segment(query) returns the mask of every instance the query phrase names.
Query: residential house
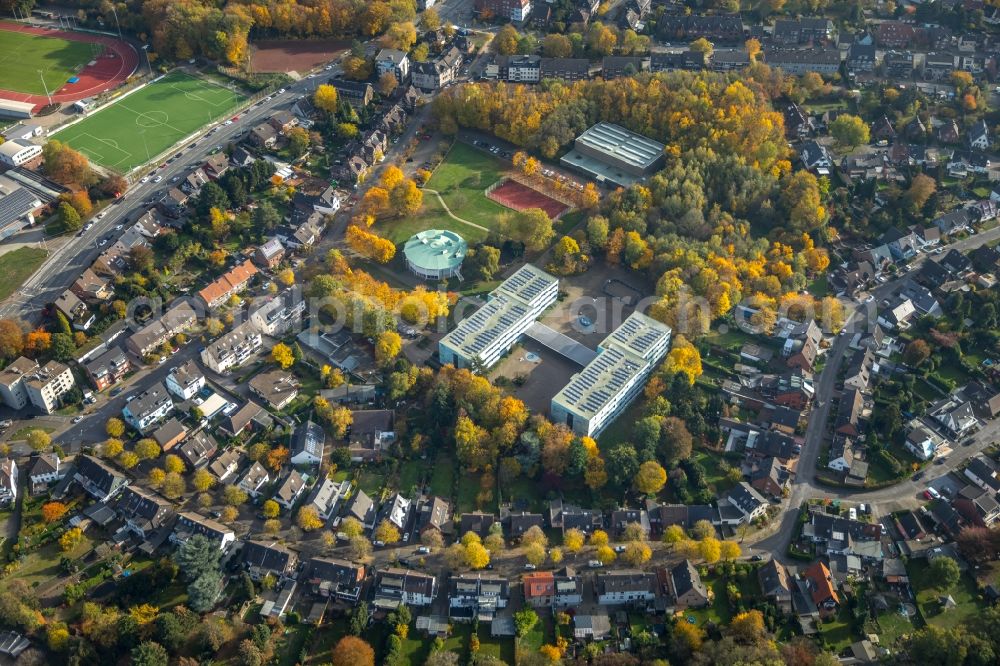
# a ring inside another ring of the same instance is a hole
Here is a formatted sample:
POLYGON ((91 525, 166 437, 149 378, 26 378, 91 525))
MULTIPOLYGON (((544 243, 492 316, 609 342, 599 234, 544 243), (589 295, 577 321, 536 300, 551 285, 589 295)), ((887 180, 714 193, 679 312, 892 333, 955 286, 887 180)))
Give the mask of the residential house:
POLYGON ((837 73, 841 64, 840 50, 831 46, 830 48, 796 49, 767 49, 764 55, 764 59, 769 66, 778 68, 788 74, 801 75, 812 72, 826 76, 831 76, 837 73))
POLYGON ((794 19, 779 19, 775 21, 772 36, 772 42, 786 46, 813 46, 827 42, 832 39, 835 31, 831 20, 821 17, 802 17, 794 19))
POLYGON ((863 434, 862 416, 866 407, 866 396, 861 390, 853 389, 846 389, 841 395, 834 423, 834 433, 846 437, 856 438, 863 434))
POLYGON ((435 577, 421 572, 396 568, 388 568, 377 572, 374 587, 374 594, 373 605, 379 610, 390 610, 402 605, 413 607, 429 606, 437 596, 437 582, 435 577))
POLYGON ((462 62, 462 55, 454 46, 434 60, 415 63, 412 69, 412 82, 414 86, 426 90, 439 90, 455 80, 458 74, 458 70, 462 62))
POLYGON ((434 496, 422 498, 417 509, 416 524, 417 531, 422 534, 426 531, 433 530, 443 535, 452 533, 451 526, 452 510, 448 501, 440 497, 434 496))
POLYGON ((70 289, 74 293, 81 299, 88 301, 106 301, 112 298, 114 291, 110 280, 96 274, 91 268, 87 268, 74 282, 70 289))
POLYGON ((741 17, 737 14, 723 14, 708 16, 692 14, 663 15, 657 22, 657 33, 664 41, 688 43, 702 37, 714 43, 729 44, 743 44, 745 37, 745 31, 741 17))
POLYGON ((787 570, 784 565, 774 558, 769 558, 766 564, 760 567, 757 572, 758 580, 763 597, 776 605, 780 612, 790 613, 792 604, 792 591, 787 570))
POLYGON ((316 484, 308 500, 308 505, 315 509, 318 515, 325 521, 333 517, 350 493, 353 484, 348 480, 338 482, 326 477, 316 484))
POLYGON ((129 482, 128 478, 113 469, 103 462, 91 456, 81 454, 77 456, 74 462, 75 472, 73 478, 89 495, 99 502, 106 502, 127 486, 129 482))
MULTIPOLYGON (((525 603, 535 608, 548 608, 577 605, 582 599, 581 590, 582 586, 576 574, 558 576, 564 582, 572 580, 572 585, 564 587, 564 592, 569 592, 570 603, 557 603, 567 595, 561 595, 557 587, 557 573, 550 571, 536 571, 525 574, 522 579, 523 587, 523 596, 525 603)), ((573 572, 568 567, 564 572, 573 572)))
POLYGON ((458 533, 461 535, 472 532, 483 538, 489 535, 494 524, 499 522, 497 516, 491 513, 475 512, 461 514, 458 533))
POLYGON ((812 139, 803 143, 800 149, 799 155, 803 165, 807 170, 812 171, 818 175, 824 175, 829 176, 834 165, 834 161, 827 148, 812 139))
POLYGON ((188 430, 177 418, 170 418, 152 432, 152 438, 160 447, 162 451, 167 452, 185 440, 188 430))
POLYGON ((564 533, 569 529, 578 529, 586 534, 590 534, 597 529, 604 529, 604 516, 602 510, 584 509, 564 502, 560 497, 549 502, 549 523, 552 528, 562 529, 564 533))
POLYGON ((342 202, 341 192, 331 184, 312 203, 314 211, 322 215, 335 215, 340 209, 342 202))
POLYGON ((236 437, 249 429, 258 428, 265 430, 273 425, 273 420, 264 408, 250 399, 246 404, 223 420, 218 427, 224 433, 230 437, 236 437))
POLYGON ((115 504, 115 510, 125 529, 153 545, 158 546, 164 542, 175 517, 173 506, 167 500, 140 488, 134 487, 125 487, 115 504), (155 537, 159 532, 159 538, 155 537))
POLYGON ((153 426, 161 421, 173 410, 174 405, 163 382, 156 382, 145 391, 126 402, 125 406, 122 411, 123 418, 128 424, 141 433, 145 434, 151 430, 153 426))
POLYGON ((889 309, 878 314, 877 324, 889 330, 904 330, 909 328, 911 321, 917 313, 916 308, 911 300, 900 295, 889 309))
POLYGON ((655 601, 656 579, 655 574, 636 570, 622 569, 617 570, 597 572, 595 579, 595 591, 598 604, 620 606, 628 605, 644 607, 655 601))
POLYGON ((398 84, 405 84, 409 76, 410 66, 410 62, 409 57, 406 52, 396 49, 384 48, 379 51, 375 58, 375 65, 378 75, 381 76, 387 73, 392 73, 395 77, 398 84))
POLYGON ((271 298, 261 305, 254 304, 250 316, 251 323, 264 335, 275 338, 279 338, 299 328, 306 308, 306 301, 302 297, 301 288, 293 287, 271 298))
POLYGON ((358 489, 357 493, 352 497, 347 507, 347 516, 352 517, 359 521, 366 530, 370 530, 374 528, 377 514, 374 503, 363 490, 358 489))
POLYGON ((647 58, 634 56, 604 56, 602 63, 602 76, 606 80, 637 75, 649 69, 649 61, 647 58))
POLYGON ((837 436, 832 440, 829 450, 827 467, 840 473, 848 473, 855 461, 854 440, 846 436, 837 436))
POLYGON ((585 58, 552 58, 542 57, 540 60, 540 79, 559 79, 567 81, 586 80, 589 76, 589 60, 585 58))
MULTIPOLYGON (((209 464, 208 469, 220 482, 224 482, 234 474, 238 469, 241 457, 239 450, 235 449, 229 449, 220 454, 209 464)), ((240 484, 240 488, 246 491, 244 486, 240 484)), ((248 491, 251 496, 257 497, 248 491)))
POLYGON ((701 608, 710 604, 711 598, 708 590, 702 581, 699 573, 690 560, 685 560, 671 568, 662 570, 668 583, 670 595, 675 610, 685 610, 689 608, 701 608))
POLYGON ((31 465, 29 473, 29 480, 31 484, 33 493, 43 490, 49 484, 54 483, 64 478, 66 471, 59 456, 54 453, 41 453, 36 457, 31 465))
POLYGON ((300 385, 296 377, 291 373, 278 369, 273 369, 255 375, 248 384, 250 392, 259 397, 270 407, 278 412, 288 406, 297 396, 299 392, 300 385))
POLYGON ((209 156, 206 160, 202 167, 208 177, 212 180, 217 180, 223 176, 230 167, 228 156, 223 152, 219 152, 209 156))
POLYGON ((856 73, 869 73, 874 72, 877 63, 876 58, 876 48, 874 44, 865 44, 854 42, 848 49, 846 63, 849 72, 856 73))
POLYGON ((755 489, 745 482, 741 482, 728 491, 720 500, 720 505, 724 503, 736 508, 743 515, 739 521, 749 523, 763 516, 768 505, 766 499, 755 489))
POLYGON ((991 527, 1000 517, 1000 504, 997 500, 995 492, 985 490, 971 484, 959 490, 952 503, 955 509, 965 520, 968 524, 984 528, 991 527))
POLYGON ((54 303, 56 308, 69 322, 74 330, 80 331, 84 331, 88 330, 96 320, 96 316, 89 308, 72 290, 67 289, 58 297, 54 303))
POLYGON ((226 526, 214 520, 205 517, 193 512, 180 512, 174 530, 170 537, 171 543, 182 544, 195 535, 200 535, 205 537, 215 544, 220 550, 225 551, 235 540, 235 534, 226 526))
POLYGON ((249 137, 251 142, 258 147, 266 149, 273 149, 277 144, 278 133, 269 123, 263 122, 253 127, 250 131, 249 137))
POLYGON ((856 352, 847 368, 843 384, 845 389, 851 388, 864 391, 868 389, 875 358, 875 354, 869 349, 856 352))
POLYGON ((770 457, 764 459, 755 465, 750 475, 750 486, 765 496, 781 498, 789 480, 789 473, 776 458, 770 457))
POLYGON ((15 460, 6 458, 0 462, 0 503, 5 504, 13 504, 16 500, 19 485, 18 482, 18 470, 15 460))
MULTIPOLYGON (((213 436, 204 430, 199 430, 178 447, 178 454, 192 470, 206 466, 218 450, 218 445, 213 436)), ((228 473, 224 472, 229 466, 228 462, 221 470, 226 478, 235 471, 235 465, 228 473)), ((238 462, 239 454, 235 451, 229 452, 236 454, 233 458, 238 462)))
POLYGON ((912 52, 888 51, 883 54, 883 70, 886 77, 892 79, 901 79, 908 80, 913 76, 914 66, 914 56, 912 52))
POLYGON ((912 304, 917 314, 921 316, 940 317, 943 313, 939 303, 930 290, 908 279, 903 286, 899 293, 900 297, 909 300, 912 304))
POLYGON ((349 453, 352 460, 356 462, 377 460, 381 458, 382 452, 390 447, 397 437, 394 428, 394 412, 390 410, 351 410, 352 422, 348 430, 347 436, 349 453))
POLYGON ((340 559, 315 557, 309 561, 305 580, 312 588, 317 595, 323 597, 331 597, 349 602, 356 603, 359 599, 365 576, 365 567, 340 559))
POLYGON ((246 290, 250 282, 258 271, 251 260, 247 259, 224 274, 199 292, 198 297, 207 308, 213 309, 222 305, 233 295, 239 294, 246 290))
POLYGON ((181 302, 167 310, 160 318, 151 321, 130 336, 125 343, 127 350, 141 358, 151 354, 178 334, 186 331, 197 322, 197 315, 193 307, 188 302, 181 302))
POLYGON ((983 454, 979 454, 969 459, 967 466, 963 470, 963 475, 977 486, 985 491, 996 493, 1000 491, 1000 478, 998 478, 997 465, 993 459, 983 454))
POLYGON ((182 401, 191 400, 199 394, 205 386, 206 378, 193 359, 171 369, 164 381, 167 390, 182 401))
POLYGON ((593 614, 578 614, 573 617, 574 627, 574 638, 582 641, 588 639, 595 641, 600 641, 607 640, 611 635, 611 621, 609 616, 605 613, 597 613, 593 614))
POLYGON ((37 362, 20 356, 0 372, 0 395, 7 406, 19 411, 31 404, 49 415, 61 405, 63 397, 75 386, 75 380, 72 372, 68 366, 57 361, 51 361, 40 367, 37 362))
POLYGON ((509 584, 507 579, 495 574, 480 572, 453 574, 449 580, 449 618, 460 622, 485 621, 492 621, 498 610, 506 608, 509 598, 509 584))
POLYGON ((366 82, 359 82, 342 79, 332 79, 327 82, 336 89, 338 94, 338 99, 344 99, 353 107, 358 108, 362 108, 370 104, 374 96, 374 90, 371 84, 366 82))
POLYGON ((923 428, 918 427, 911 430, 906 435, 906 440, 903 444, 909 452, 921 460, 929 460, 933 458, 938 446, 937 438, 923 428))
MULTIPOLYGON (((246 471, 237 484, 239 488, 248 494, 251 498, 258 498, 261 494, 264 486, 270 482, 270 476, 268 470, 259 463, 255 461, 251 467, 246 471)), ((294 488, 289 489, 294 491, 294 488)))
POLYGON ((943 256, 939 263, 944 268, 953 276, 958 278, 962 278, 971 273, 972 269, 971 261, 957 249, 952 249, 943 256))
POLYGON ((121 347, 116 346, 109 349, 91 361, 82 366, 88 378, 97 391, 101 391, 121 381, 133 368, 130 358, 121 347))
POLYGON ((992 143, 991 134, 989 127, 985 120, 980 119, 969 128, 967 136, 968 144, 971 149, 983 151, 988 149, 992 143))
POLYGON ((285 255, 285 248, 278 239, 273 238, 258 246, 254 253, 253 260, 261 269, 273 269, 280 264, 285 255))
POLYGON ((980 424, 969 401, 960 401, 953 397, 946 397, 932 404, 928 410, 928 416, 942 426, 947 433, 954 439, 958 439, 975 431, 980 424))
POLYGON ((201 360, 206 366, 216 373, 224 373, 246 362, 263 347, 263 340, 261 334, 251 322, 245 322, 214 341, 201 351, 201 360))
POLYGON ((805 569, 800 575, 801 579, 805 582, 813 603, 819 610, 821 615, 828 615, 834 613, 840 604, 840 598, 838 594, 831 574, 827 566, 822 561, 817 561, 805 569))
POLYGON ((247 540, 242 550, 242 565, 252 579, 256 581, 262 580, 265 576, 270 575, 278 579, 294 576, 298 562, 298 555, 276 542, 264 542, 256 540, 247 540))
POLYGON ((274 112, 268 120, 272 127, 283 134, 287 132, 298 124, 298 120, 295 115, 288 110, 281 109, 274 112))
POLYGON ((475 0, 473 15, 482 20, 495 19, 520 23, 526 21, 533 9, 532 0, 475 0))
POLYGON ((413 509, 413 504, 411 500, 404 498, 400 493, 396 493, 384 504, 382 512, 383 519, 398 529, 402 533, 406 532, 413 509))
POLYGON ((502 509, 501 514, 501 521, 505 526, 505 534, 508 539, 519 540, 527 531, 533 527, 544 528, 543 516, 541 514, 524 512, 509 513, 502 509))

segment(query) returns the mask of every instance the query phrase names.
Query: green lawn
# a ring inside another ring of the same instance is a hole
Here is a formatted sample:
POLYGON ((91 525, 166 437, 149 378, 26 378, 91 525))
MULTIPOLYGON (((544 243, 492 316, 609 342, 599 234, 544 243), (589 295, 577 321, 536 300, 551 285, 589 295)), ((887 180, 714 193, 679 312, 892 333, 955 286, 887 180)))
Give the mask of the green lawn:
POLYGON ((397 485, 400 491, 407 494, 411 488, 417 485, 421 482, 423 475, 424 467, 417 461, 402 459, 400 463, 399 479, 397 485))
POLYGON ((705 477, 708 485, 718 492, 722 492, 737 484, 727 479, 720 465, 723 460, 720 454, 714 452, 703 450, 696 450, 692 455, 692 460, 699 463, 705 470, 705 477))
POLYGON ((501 179, 508 168, 506 164, 462 142, 456 142, 428 182, 427 187, 438 191, 449 207, 455 214, 483 226, 491 226, 495 216, 508 210, 485 197, 484 190, 490 185, 501 179))
POLYGON ((714 595, 712 603, 707 607, 700 609, 689 609, 684 612, 685 619, 693 617, 697 626, 703 626, 710 621, 717 625, 728 624, 731 618, 731 614, 726 593, 726 580, 721 576, 706 576, 702 579, 706 588, 710 589, 714 595))
POLYGON ((954 588, 944 591, 934 587, 935 581, 931 579, 929 563, 923 559, 910 559, 906 565, 911 585, 916 593, 918 609, 926 622, 946 629, 963 625, 976 616, 985 606, 978 596, 975 584, 970 575, 964 574, 954 588), (943 612, 937 599, 949 593, 955 600, 957 607, 943 612))
POLYGON ((93 547, 93 540, 85 534, 80 542, 69 553, 63 553, 57 543, 53 541, 31 552, 24 557, 13 577, 24 581, 29 585, 37 585, 62 574, 60 566, 60 560, 64 555, 73 560, 85 556, 93 547))
MULTIPOLYGON (((448 216, 437 197, 430 193, 424 193, 423 209, 415 215, 381 221, 376 223, 374 230, 398 245, 402 244, 417 232, 429 229, 438 229, 449 230, 459 234, 470 244, 479 242, 485 239, 487 232, 460 222, 448 216)), ((459 216, 485 227, 491 226, 474 220, 456 212, 459 216)))
POLYGON ((886 612, 878 614, 878 622, 880 642, 883 646, 889 647, 895 644, 900 638, 911 633, 916 629, 910 619, 900 614, 897 608, 891 608, 886 612))
POLYGON ((430 490, 431 494, 442 497, 447 498, 451 496, 454 485, 454 463, 448 456, 441 456, 436 459, 430 480, 430 490))
POLYGON ((376 497, 385 483, 385 478, 379 471, 366 468, 358 470, 355 481, 359 488, 371 497, 376 497))
POLYGON ((54 431, 54 428, 46 426, 25 426, 16 431, 9 437, 9 441, 18 441, 25 440, 30 432, 34 430, 40 430, 46 433, 50 433, 54 431))
POLYGON ((121 172, 126 172, 144 164, 185 138, 201 127, 227 115, 245 99, 243 95, 215 83, 196 78, 180 72, 174 72, 136 92, 98 111, 85 119, 54 134, 59 139, 85 154, 94 162, 121 172))
MULTIPOLYGON (((17 290, 27 278, 31 276, 41 265, 47 256, 47 252, 42 249, 30 247, 22 247, 0 256, 0 300, 5 299, 17 290)), ((11 33, 0 31, 0 36, 11 33)))
POLYGON ((828 646, 835 654, 851 645, 855 640, 852 627, 851 616, 851 611, 845 607, 841 608, 837 615, 827 621, 822 622, 819 626, 819 631, 828 646))
POLYGON ((4 30, 0 30, 0 88, 12 91, 39 95, 54 93, 64 86, 70 78, 81 70, 103 48, 92 43, 4 30))

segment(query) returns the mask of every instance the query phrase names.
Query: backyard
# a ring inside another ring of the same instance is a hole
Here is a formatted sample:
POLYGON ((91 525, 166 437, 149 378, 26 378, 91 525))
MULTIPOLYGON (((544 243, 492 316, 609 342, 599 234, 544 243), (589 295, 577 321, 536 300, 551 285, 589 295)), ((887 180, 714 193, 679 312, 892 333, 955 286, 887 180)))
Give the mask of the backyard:
POLYGON ((907 561, 907 569, 911 585, 916 595, 917 605, 921 615, 927 623, 946 629, 963 625, 972 619, 985 607, 978 594, 974 581, 968 573, 964 573, 958 583, 951 590, 941 590, 931 576, 930 564, 927 560, 914 558, 907 561), (956 606, 947 610, 943 609, 939 599, 948 594, 954 599, 956 606))

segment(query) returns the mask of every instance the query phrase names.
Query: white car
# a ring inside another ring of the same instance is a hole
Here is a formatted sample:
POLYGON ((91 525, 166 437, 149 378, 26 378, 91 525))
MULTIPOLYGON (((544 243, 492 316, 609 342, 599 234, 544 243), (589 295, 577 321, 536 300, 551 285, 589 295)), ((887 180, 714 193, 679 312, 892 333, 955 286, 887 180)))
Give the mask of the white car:
POLYGON ((118 224, 120 225, 116 225, 115 229, 116 231, 120 231, 123 230, 124 226, 123 224, 118 224))
POLYGON ((140 179, 140 183, 147 183, 149 180, 149 176, 147 175, 148 176, 144 176, 140 179))
POLYGON ((598 560, 590 560, 587 565, 591 568, 602 568, 603 566, 602 562, 598 560))
POLYGON ((106 210, 101 212, 97 215, 97 219, 99 220, 106 216, 107 212, 106 210))
POLYGON ((164 177, 159 175, 155 177, 153 181, 154 183, 158 183, 162 182, 163 178, 164 177))
POLYGON ((527 563, 523 566, 525 570, 532 570, 530 571, 536 570, 537 566, 531 563, 527 563))
POLYGON ((327 71, 333 70, 332 69, 332 65, 328 65, 323 68, 327 71))
POLYGON ((233 124, 233 121, 231 120, 226 120, 224 124, 224 125, 228 126, 233 124))
POLYGON ((287 91, 286 90, 285 88, 281 88, 280 90, 279 88, 278 94, 283 94, 287 91))

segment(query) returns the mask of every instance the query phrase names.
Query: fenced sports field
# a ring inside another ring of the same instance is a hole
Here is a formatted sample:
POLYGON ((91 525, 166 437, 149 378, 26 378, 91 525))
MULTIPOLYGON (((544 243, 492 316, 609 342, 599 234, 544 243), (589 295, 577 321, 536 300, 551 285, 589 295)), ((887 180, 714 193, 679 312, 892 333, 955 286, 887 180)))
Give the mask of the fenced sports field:
POLYGON ((55 137, 83 153, 92 161, 123 174, 146 163, 205 125, 225 117, 245 100, 244 96, 218 84, 176 71, 94 113, 83 120, 56 133, 55 137))
POLYGON ((505 178, 486 189, 486 197, 506 207, 517 211, 521 211, 532 208, 538 208, 544 211, 554 221, 571 207, 527 185, 510 178, 505 178))
POLYGON ((77 74, 89 62, 96 59, 103 49, 101 45, 83 41, 73 41, 56 37, 45 37, 27 32, 17 32, 0 27, 0 89, 39 95, 44 95, 47 87, 49 92, 54 93, 64 86, 69 78, 77 74))

